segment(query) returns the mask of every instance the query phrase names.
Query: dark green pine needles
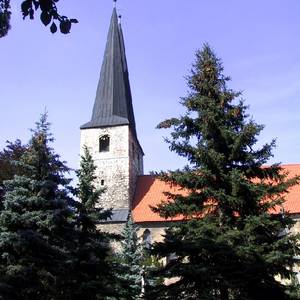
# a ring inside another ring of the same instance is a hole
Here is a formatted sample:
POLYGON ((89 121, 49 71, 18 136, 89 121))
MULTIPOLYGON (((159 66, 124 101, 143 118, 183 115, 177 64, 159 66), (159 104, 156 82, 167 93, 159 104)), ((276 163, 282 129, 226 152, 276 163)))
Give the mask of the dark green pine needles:
POLYGON ((130 216, 122 233, 121 250, 118 256, 117 262, 119 266, 117 270, 120 284, 120 288, 122 292, 121 299, 125 299, 129 300, 140 299, 142 293, 143 277, 143 260, 144 262, 143 248, 141 244, 138 239, 137 232, 138 229, 130 216))
POLYGON ((77 171, 79 181, 78 185, 77 194, 80 201, 77 205, 78 211, 76 225, 78 236, 77 246, 74 252, 76 259, 75 267, 72 271, 76 279, 73 288, 73 293, 72 300, 79 300, 84 299, 88 300, 109 299, 105 297, 110 297, 118 295, 120 291, 116 290, 116 281, 113 275, 112 268, 109 264, 107 256, 111 255, 110 248, 110 235, 101 231, 98 227, 99 222, 109 218, 111 214, 110 210, 105 210, 100 207, 98 203, 99 197, 102 193, 104 189, 97 189, 95 186, 96 174, 96 167, 88 148, 84 147, 84 152, 81 157, 80 170, 77 171))
POLYGON ((187 112, 182 117, 169 119, 159 124, 159 128, 174 128, 168 141, 171 150, 188 159, 189 164, 184 169, 161 174, 162 179, 190 190, 190 194, 185 197, 174 194, 169 194, 170 201, 159 205, 155 210, 165 217, 182 215, 187 219, 170 227, 163 243, 157 243, 153 252, 163 257, 176 252, 176 257, 160 271, 162 276, 172 279, 171 284, 156 289, 155 298, 160 299, 217 299, 224 300, 291 299, 287 293, 288 287, 282 284, 277 278, 288 279, 293 277, 292 267, 299 252, 297 237, 284 234, 284 229, 289 229, 293 223, 289 216, 283 213, 275 214, 274 207, 283 204, 284 194, 290 186, 295 185, 299 178, 289 179, 279 164, 265 165, 271 156, 275 141, 258 148, 257 137, 264 127, 255 123, 247 114, 247 107, 239 99, 240 93, 227 88, 229 78, 223 75, 223 68, 221 62, 207 44, 196 54, 196 60, 188 79, 189 95, 181 100, 187 112))
POLYGON ((159 284, 163 283, 163 277, 157 276, 157 272, 163 263, 157 259, 157 257, 151 255, 150 249, 150 245, 146 245, 144 241, 140 241, 137 234, 139 228, 132 220, 130 215, 122 234, 121 248, 116 260, 117 266, 116 270, 119 281, 119 288, 121 292, 120 299, 125 300, 148 299, 148 293, 150 298, 152 297, 152 290, 156 288, 159 284))
POLYGON ((15 162, 18 172, 13 179, 4 182, 5 193, 2 210, 0 216, 0 300, 74 300, 78 299, 95 300, 108 299, 107 297, 118 294, 114 277, 107 259, 110 253, 109 241, 111 236, 97 229, 97 223, 109 217, 110 212, 97 207, 97 200, 102 191, 96 189, 94 185, 95 175, 95 166, 91 156, 85 147, 81 162, 81 169, 77 172, 79 183, 76 193, 80 201, 75 202, 71 195, 70 180, 64 176, 69 170, 49 145, 53 139, 50 133, 46 115, 43 115, 37 125, 29 144, 23 152, 19 161, 15 162))
POLYGON ((70 251, 74 237, 73 213, 69 205, 68 187, 69 181, 64 175, 68 169, 60 159, 48 145, 52 138, 48 131, 49 125, 44 114, 33 131, 33 135, 28 147, 18 164, 23 170, 22 175, 17 175, 11 180, 5 182, 5 190, 4 207, 0 215, 0 299, 24 300, 45 299, 66 299, 64 286, 68 278, 68 270, 72 263, 70 251))
POLYGON ((0 152, 0 210, 2 209, 2 205, 3 199, 5 192, 4 181, 8 180, 13 179, 14 175, 21 175, 23 171, 22 167, 18 166, 13 162, 19 160, 26 150, 26 145, 22 145, 21 141, 19 140, 14 141, 16 142, 11 142, 7 141, 7 146, 1 151, 0 152))

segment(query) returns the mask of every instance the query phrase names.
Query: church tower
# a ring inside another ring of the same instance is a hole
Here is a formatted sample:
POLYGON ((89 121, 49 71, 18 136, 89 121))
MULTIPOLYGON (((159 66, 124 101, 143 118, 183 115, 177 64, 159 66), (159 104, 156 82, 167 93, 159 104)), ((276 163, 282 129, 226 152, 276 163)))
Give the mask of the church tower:
POLYGON ((97 185, 100 187, 105 187, 106 191, 99 200, 101 206, 115 210, 114 215, 119 214, 123 215, 123 220, 126 213, 130 210, 134 194, 137 178, 137 176, 143 174, 143 151, 138 141, 132 103, 132 99, 122 30, 117 18, 116 8, 114 8, 111 19, 103 61, 97 90, 91 120, 85 124, 81 126, 81 153, 85 144, 89 149, 97 167, 97 185))

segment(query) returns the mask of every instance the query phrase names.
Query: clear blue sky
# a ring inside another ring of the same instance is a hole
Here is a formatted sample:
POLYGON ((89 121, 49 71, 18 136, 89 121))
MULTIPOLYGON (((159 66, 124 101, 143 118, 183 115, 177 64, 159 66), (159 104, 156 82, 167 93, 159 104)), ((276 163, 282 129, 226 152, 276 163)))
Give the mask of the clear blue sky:
MULTIPOLYGON (((257 122, 265 124, 266 128, 260 138, 260 143, 276 138, 278 144, 273 161, 288 163, 300 162, 300 112, 300 0, 295 0, 225 0, 118 0, 118 6, 122 19, 138 135, 145 154, 145 171, 177 168, 185 162, 170 152, 162 139, 166 132, 154 128, 163 119, 184 113, 178 102, 181 96, 185 96, 187 91, 184 76, 188 74, 195 52, 204 42, 208 42, 223 60, 226 74, 232 77, 231 87, 243 91, 243 97, 250 106, 249 112, 257 122)), ((56 139, 55 148, 72 168, 77 168, 79 159, 79 127, 90 119, 112 8, 112 0, 88 0, 84 1, 62 0, 58 3, 61 12, 69 16, 78 18, 80 23, 74 26, 70 35, 52 34, 38 21, 22 20, 19 6, 21 2, 13 0, 12 29, 7 37, 0 40, 1 57, 0 74, 0 102, 1 106, 0 129, 0 148, 4 147, 5 141, 19 138, 26 143, 30 135, 29 131, 46 107, 52 124, 52 130, 56 139)))

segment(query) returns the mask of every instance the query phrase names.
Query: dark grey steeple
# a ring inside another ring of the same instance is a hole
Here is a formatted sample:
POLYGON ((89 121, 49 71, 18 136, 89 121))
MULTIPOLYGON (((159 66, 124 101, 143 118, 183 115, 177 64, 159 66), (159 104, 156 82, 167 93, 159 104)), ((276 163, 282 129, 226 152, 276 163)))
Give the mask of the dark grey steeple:
POLYGON ((122 125, 129 125, 135 138, 136 136, 136 132, 132 101, 127 64, 126 59, 125 49, 121 25, 118 24, 118 19, 115 7, 114 7, 111 19, 104 56, 94 105, 92 115, 91 121, 81 126, 81 129, 94 128, 122 125))

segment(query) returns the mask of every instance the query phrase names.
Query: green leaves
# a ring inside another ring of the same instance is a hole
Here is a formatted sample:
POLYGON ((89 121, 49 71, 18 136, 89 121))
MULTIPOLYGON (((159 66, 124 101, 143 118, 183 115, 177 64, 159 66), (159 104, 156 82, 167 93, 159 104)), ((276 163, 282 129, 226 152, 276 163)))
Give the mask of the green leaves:
POLYGON ((0 0, 0 38, 5 36, 10 28, 10 21, 11 13, 10 4, 10 0, 0 0))
POLYGON ((40 14, 40 18, 43 24, 46 26, 51 22, 52 18, 51 13, 50 15, 49 11, 42 11, 41 16, 40 14))
POLYGON ((50 27, 50 29, 51 33, 55 33, 57 30, 57 25, 53 22, 50 27))
MULTIPOLYGON (((78 20, 73 18, 69 18, 60 14, 57 8, 57 4, 60 0, 26 0, 21 2, 21 11, 24 18, 34 19, 35 13, 40 12, 40 19, 43 25, 48 26, 51 22, 50 31, 52 33, 56 33, 59 26, 60 33, 67 34, 71 31, 72 24, 77 24, 78 20)), ((11 13, 10 4, 10 0, 0 0, 0 38, 6 35, 10 29, 10 21, 11 13)))
POLYGON ((52 22, 50 28, 50 32, 53 33, 57 32, 57 27, 58 29, 57 22, 59 25, 60 33, 67 34, 70 32, 73 23, 78 23, 77 19, 70 19, 67 17, 59 14, 57 8, 56 3, 60 0, 27 0, 22 2, 21 7, 23 18, 29 17, 33 20, 35 12, 40 10, 40 19, 43 24, 47 26, 52 22))
POLYGON ((70 32, 71 26, 72 25, 71 21, 66 18, 62 18, 62 20, 60 22, 60 29, 61 33, 66 34, 70 32))

